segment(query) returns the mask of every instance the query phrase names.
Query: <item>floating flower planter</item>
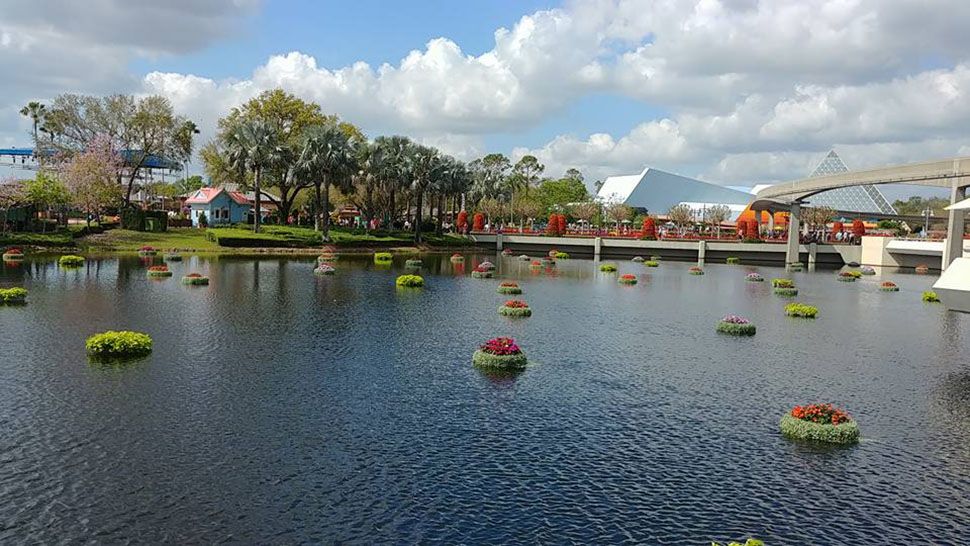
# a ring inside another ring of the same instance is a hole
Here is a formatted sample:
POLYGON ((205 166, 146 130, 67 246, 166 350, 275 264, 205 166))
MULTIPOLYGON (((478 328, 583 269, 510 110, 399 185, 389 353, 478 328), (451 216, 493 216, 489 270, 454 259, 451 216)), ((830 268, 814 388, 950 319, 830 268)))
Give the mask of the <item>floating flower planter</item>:
POLYGON ((837 275, 837 279, 842 282, 852 282, 856 281, 857 277, 852 272, 848 271, 842 271, 837 275))
POLYGON ((756 334, 756 327, 748 319, 735 315, 729 315, 722 318, 716 327, 716 331, 720 333, 738 336, 752 336, 756 334))
POLYGON ((147 271, 147 276, 150 278, 162 278, 171 277, 173 274, 166 265, 150 266, 147 271))
POLYGON ((532 311, 526 302, 519 300, 507 300, 498 310, 500 315, 512 317, 529 317, 532 315, 532 311))
POLYGON ((471 273, 472 278, 481 279, 493 278, 493 271, 488 269, 482 269, 480 265, 479 267, 475 268, 471 273))
POLYGON ((497 289, 497 293, 505 295, 515 295, 522 294, 522 290, 517 283, 513 282, 502 282, 497 289))
POLYGON ((148 246, 144 246, 138 249, 138 255, 144 257, 152 257, 157 255, 158 251, 154 247, 148 246))
POLYGON ((805 304, 797 303, 791 303, 785 306, 785 314, 790 317, 811 318, 816 318, 818 311, 817 307, 805 304))
POLYGON ((765 280, 763 276, 755 272, 751 272, 745 276, 745 280, 749 282, 762 282, 765 280))
POLYGON ((533 260, 530 264, 530 268, 533 269, 540 269, 542 268, 542 264, 543 263, 538 260, 533 260))
POLYGON ((59 258, 58 261, 59 266, 66 268, 75 268, 80 267, 85 263, 85 258, 81 256, 73 255, 64 255, 59 258))
POLYGON ((796 439, 847 445, 857 443, 860 435, 858 425, 847 413, 828 404, 812 404, 805 406, 796 406, 782 417, 780 423, 780 431, 787 437, 796 439))
POLYGON ((424 279, 418 275, 408 275, 410 274, 397 277, 395 285, 400 288, 419 288, 424 286, 424 279))
POLYGON ((464 263, 465 259, 461 254, 455 253, 450 257, 450 261, 453 263, 464 263))
POLYGON ((164 255, 164 261, 175 262, 179 262, 183 261, 183 255, 176 253, 168 253, 164 255))
POLYGON ((527 358, 512 338, 500 337, 491 339, 481 346, 474 352, 472 360, 474 365, 482 368, 500 370, 521 370, 527 366, 527 358))
POLYGON ((511 249, 507 248, 505 250, 504 248, 501 254, 506 257, 510 256, 514 253, 513 252, 511 249))
POLYGON ((704 271, 701 267, 695 266, 693 266, 688 269, 689 274, 694 275, 704 275, 704 271))
POLYGON ((181 283, 186 285, 201 286, 207 286, 209 283, 209 278, 198 273, 191 273, 181 278, 181 283))
POLYGON ((882 282, 879 289, 885 292, 898 292, 900 288, 896 284, 890 281, 882 282))
POLYGON ((788 270, 791 271, 795 272, 799 272, 803 270, 803 266, 804 265, 799 262, 795 262, 795 263, 788 264, 788 270))
POLYGON ((604 272, 616 272, 618 269, 616 265, 614 264, 608 263, 604 263, 606 264, 601 264, 599 267, 599 271, 604 272))
POLYGON ((933 291, 924 291, 922 294, 922 302, 940 302, 938 295, 933 291))
POLYGON ((496 269, 496 267, 492 262, 488 261, 484 261, 478 265, 477 269, 484 270, 492 271, 496 269))
POLYGON ((633 285, 637 284, 638 280, 636 276, 632 274, 624 274, 619 276, 618 281, 621 284, 629 285, 633 285))
POLYGON ((738 257, 728 257, 725 262, 729 265, 737 265, 741 263, 741 259, 738 257))
POLYGON ((333 253, 323 253, 317 257, 317 264, 329 263, 337 260, 338 256, 333 253))
POLYGON ((331 275, 335 274, 335 269, 332 265, 325 263, 321 263, 312 271, 316 275, 331 275))
POLYGON ((569 259, 569 254, 565 252, 557 252, 553 257, 557 259, 569 259))
POLYGON ((555 249, 551 249, 547 254, 548 257, 552 257, 555 258, 559 252, 559 251, 555 249))
POLYGON ((532 259, 527 255, 523 254, 518 256, 518 260, 523 261, 529 261, 532 259))
POLYGON ((915 272, 918 274, 927 274, 929 271, 929 267, 926 265, 922 264, 915 266, 915 272))
POLYGON ((0 287, 0 305, 21 305, 26 303, 26 299, 28 292, 25 288, 18 287, 4 289, 0 287))
POLYGON ((393 258, 392 254, 389 252, 378 252, 374 254, 374 263, 380 263, 385 264, 391 262, 393 258))
POLYGON ((8 248, 2 255, 2 260, 7 261, 24 261, 25 256, 22 250, 18 248, 8 248))
POLYGON ((422 260, 418 259, 409 259, 405 261, 405 266, 411 268, 417 268, 422 266, 423 264, 422 260))
POLYGON ((654 260, 649 260, 644 262, 644 266, 647 267, 657 267, 659 266, 659 262, 654 260))
POLYGON ((640 256, 636 256, 631 259, 632 262, 641 263, 645 261, 643 257, 640 256))
POLYGON ((108 331, 88 337, 85 344, 87 354, 93 359, 104 359, 108 360, 138 358, 148 355, 152 350, 152 338, 144 333, 129 331, 108 331))
POLYGON ((798 290, 795 285, 793 280, 781 278, 776 278, 772 280, 773 292, 778 295, 785 296, 798 296, 798 290))
POLYGON ((868 276, 875 275, 876 273, 875 269, 871 267, 867 266, 862 266, 860 270, 860 274, 868 276))
POLYGON ((552 258, 548 257, 543 257, 541 260, 542 265, 546 266, 547 267, 552 267, 556 265, 556 261, 552 258))

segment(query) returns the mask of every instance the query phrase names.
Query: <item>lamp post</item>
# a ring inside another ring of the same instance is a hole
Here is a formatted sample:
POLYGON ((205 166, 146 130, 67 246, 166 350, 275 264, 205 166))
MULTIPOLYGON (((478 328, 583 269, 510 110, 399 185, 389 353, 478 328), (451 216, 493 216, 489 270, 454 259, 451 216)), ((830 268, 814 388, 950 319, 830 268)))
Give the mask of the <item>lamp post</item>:
POLYGON ((929 228, 928 230, 929 224, 929 218, 932 213, 932 209, 927 208, 922 211, 922 213, 924 216, 924 236, 928 236, 929 228))

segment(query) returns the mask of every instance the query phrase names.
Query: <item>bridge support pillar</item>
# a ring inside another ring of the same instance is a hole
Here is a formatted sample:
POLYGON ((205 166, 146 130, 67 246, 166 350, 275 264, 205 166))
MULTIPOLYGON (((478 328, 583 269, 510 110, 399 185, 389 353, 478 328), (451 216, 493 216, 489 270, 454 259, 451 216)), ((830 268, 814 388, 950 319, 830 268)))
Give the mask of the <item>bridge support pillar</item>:
POLYGON ((808 271, 815 271, 817 259, 817 251, 818 247, 817 243, 813 242, 809 244, 808 265, 808 271))
POLYGON ((498 233, 496 237, 496 250, 500 252, 503 250, 503 235, 502 233, 498 233))
POLYGON ((703 266, 705 262, 706 248, 706 241, 701 239, 698 243, 698 265, 703 266))
MULTIPOLYGON (((943 258, 941 269, 945 270, 953 261, 963 256, 963 247, 964 219, 965 211, 961 210, 950 210, 947 225, 947 236, 943 254, 943 258)), ((961 201, 966 198, 966 186, 959 186, 959 184, 967 183, 967 179, 958 179, 954 181, 954 185, 951 190, 951 204, 961 201)))
POLYGON ((594 260, 599 260, 601 253, 602 241, 602 237, 596 237, 594 240, 594 260))
POLYGON ((788 228, 788 237, 786 255, 786 267, 799 261, 799 244, 800 222, 800 203, 792 203, 789 217, 788 228))

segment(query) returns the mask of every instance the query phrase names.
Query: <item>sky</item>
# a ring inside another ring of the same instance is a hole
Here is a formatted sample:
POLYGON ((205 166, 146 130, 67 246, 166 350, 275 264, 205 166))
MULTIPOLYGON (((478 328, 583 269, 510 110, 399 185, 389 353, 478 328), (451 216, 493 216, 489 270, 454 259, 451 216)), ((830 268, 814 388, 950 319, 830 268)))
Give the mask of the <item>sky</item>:
POLYGON ((48 102, 59 93, 165 95, 179 112, 201 125, 201 143, 214 137, 216 123, 229 109, 267 89, 281 87, 361 127, 367 135, 403 134, 467 161, 491 152, 536 155, 553 177, 574 166, 591 182, 613 174, 630 174, 649 166, 726 185, 747 186, 805 177, 832 147, 854 169, 970 154, 970 1, 952 0, 416 0, 410 2, 306 0, 0 0, 0 147, 29 145, 30 122, 17 112, 29 100, 48 102))

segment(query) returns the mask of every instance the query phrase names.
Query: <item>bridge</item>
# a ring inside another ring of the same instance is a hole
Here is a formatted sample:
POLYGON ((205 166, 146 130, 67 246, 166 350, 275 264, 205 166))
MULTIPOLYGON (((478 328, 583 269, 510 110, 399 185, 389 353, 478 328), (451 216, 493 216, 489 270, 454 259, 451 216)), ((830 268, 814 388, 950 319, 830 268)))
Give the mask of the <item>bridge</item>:
MULTIPOLYGON (((901 165, 806 178, 773 185, 758 192, 750 207, 756 211, 755 217, 760 218, 760 211, 772 212, 781 210, 790 211, 786 264, 798 263, 800 218, 801 208, 812 195, 839 188, 888 184, 907 184, 950 189, 950 204, 963 200, 966 196, 966 189, 970 184, 970 157, 948 159, 901 165)), ((950 210, 947 225, 947 237, 944 249, 942 267, 944 269, 963 254, 964 210, 950 210)))

